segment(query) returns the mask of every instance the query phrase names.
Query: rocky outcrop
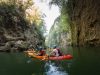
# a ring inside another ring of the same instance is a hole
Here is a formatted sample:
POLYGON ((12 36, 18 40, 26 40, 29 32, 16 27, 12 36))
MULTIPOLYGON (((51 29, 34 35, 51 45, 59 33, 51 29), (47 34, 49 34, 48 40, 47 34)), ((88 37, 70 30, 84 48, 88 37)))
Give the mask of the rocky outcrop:
MULTIPOLYGON (((30 21, 26 20, 25 15, 25 9, 24 9, 21 7, 23 6, 18 4, 18 5, 8 2, 6 4, 4 0, 4 2, 0 1, 0 51, 9 51, 7 52, 13 51, 11 52, 16 51, 21 51, 25 50, 31 46, 33 48, 35 48, 40 45, 44 45, 44 40, 43 36, 39 33, 39 29, 37 29, 36 23, 35 25, 33 21, 33 23, 29 23, 29 22, 30 21)), ((10 0, 6 0, 8 1, 10 0)))
MULTIPOLYGON (((32 26, 33 28, 30 27, 23 31, 20 30, 22 30, 21 26, 19 31, 19 29, 14 31, 12 29, 8 28, 6 29, 2 27, 4 30, 3 29, 0 33, 0 51, 13 51, 11 52, 16 51, 21 51, 25 50, 31 46, 33 48, 35 48, 39 45, 43 45, 44 41, 43 37, 42 36, 38 34, 38 30, 37 29, 33 29, 36 27, 34 25, 32 26)), ((15 29, 17 28, 12 28, 15 29)))
POLYGON ((68 10, 71 22, 71 26, 70 24, 71 27, 72 39, 72 45, 83 46, 100 46, 100 0, 69 0, 68 2, 68 6, 69 10, 68 10))

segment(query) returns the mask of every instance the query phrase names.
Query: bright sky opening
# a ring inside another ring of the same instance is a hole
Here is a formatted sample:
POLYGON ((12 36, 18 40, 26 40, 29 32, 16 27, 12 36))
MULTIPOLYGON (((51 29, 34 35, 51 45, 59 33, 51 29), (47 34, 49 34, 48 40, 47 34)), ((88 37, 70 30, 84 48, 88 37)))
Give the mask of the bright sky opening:
POLYGON ((47 34, 48 33, 50 29, 54 22, 54 21, 60 14, 58 6, 52 5, 52 7, 50 9, 49 2, 51 0, 46 0, 42 2, 40 1, 42 0, 34 0, 35 4, 39 7, 40 11, 46 15, 46 17, 44 17, 45 25, 47 30, 47 34))

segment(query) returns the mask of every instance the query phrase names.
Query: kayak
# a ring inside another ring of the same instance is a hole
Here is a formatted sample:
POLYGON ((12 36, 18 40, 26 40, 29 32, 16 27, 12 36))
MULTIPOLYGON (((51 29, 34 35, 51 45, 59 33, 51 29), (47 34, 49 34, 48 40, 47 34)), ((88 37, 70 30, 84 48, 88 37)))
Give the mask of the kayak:
POLYGON ((68 54, 66 55, 59 56, 57 57, 58 56, 53 57, 49 57, 49 60, 68 60, 72 59, 72 55, 68 54))
POLYGON ((46 56, 48 55, 40 56, 37 55, 33 52, 27 52, 27 54, 29 57, 36 58, 42 60, 69 60, 73 58, 71 54, 68 54, 60 56, 46 56))

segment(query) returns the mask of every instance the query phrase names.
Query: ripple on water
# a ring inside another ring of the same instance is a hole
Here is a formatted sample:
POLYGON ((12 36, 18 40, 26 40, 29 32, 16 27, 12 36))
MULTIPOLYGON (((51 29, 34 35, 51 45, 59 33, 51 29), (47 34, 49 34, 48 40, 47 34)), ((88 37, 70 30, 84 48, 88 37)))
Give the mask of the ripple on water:
POLYGON ((55 63, 52 63, 50 62, 45 64, 46 71, 46 75, 68 75, 68 73, 64 71, 59 67, 55 66, 55 63))

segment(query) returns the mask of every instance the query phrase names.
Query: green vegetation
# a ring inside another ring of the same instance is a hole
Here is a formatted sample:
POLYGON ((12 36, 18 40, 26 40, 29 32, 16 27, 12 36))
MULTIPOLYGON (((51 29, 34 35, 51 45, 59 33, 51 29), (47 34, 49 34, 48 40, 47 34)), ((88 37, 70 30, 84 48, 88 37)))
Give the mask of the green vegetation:
MULTIPOLYGON (((33 45, 34 49, 35 48, 37 44, 42 45, 44 45, 44 40, 45 40, 43 36, 43 34, 44 34, 46 30, 44 25, 44 21, 43 21, 41 12, 38 9, 34 3, 33 0, 0 0, 0 47, 2 43, 3 44, 3 48, 6 48, 6 44, 10 42, 13 42, 12 45, 10 44, 8 44, 12 47, 14 46, 17 41, 19 40, 23 40, 23 43, 18 47, 24 48, 25 46, 25 48, 29 46, 29 45, 33 45)), ((0 48, 2 51, 3 49, 0 48)))
POLYGON ((70 36, 71 34, 70 29, 69 18, 66 8, 67 10, 66 6, 67 2, 66 0, 52 0, 50 3, 50 5, 54 4, 59 6, 61 13, 61 14, 55 21, 49 33, 49 35, 48 40, 52 40, 50 41, 48 41, 48 45, 51 46, 55 45, 55 44, 59 46, 64 48, 65 47, 71 43, 71 37, 70 36))

